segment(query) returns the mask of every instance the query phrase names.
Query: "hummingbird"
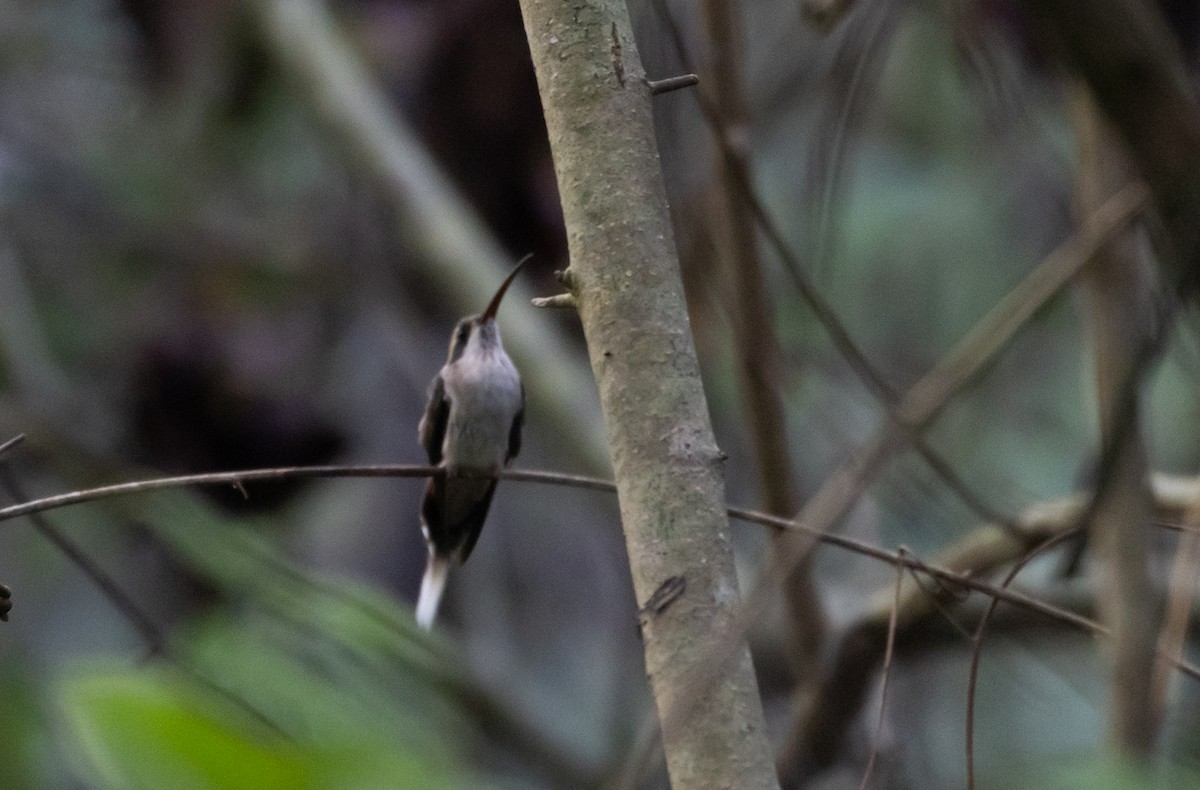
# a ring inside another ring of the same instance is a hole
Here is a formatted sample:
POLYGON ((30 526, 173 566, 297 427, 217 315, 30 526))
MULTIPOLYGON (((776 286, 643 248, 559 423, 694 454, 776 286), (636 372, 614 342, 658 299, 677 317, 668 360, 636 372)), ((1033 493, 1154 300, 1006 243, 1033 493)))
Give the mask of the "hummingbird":
POLYGON ((427 631, 432 625, 444 590, 451 560, 466 562, 481 532, 497 483, 495 472, 508 464, 520 451, 525 395, 519 373, 502 346, 496 317, 501 301, 519 271, 531 255, 525 255, 503 281, 482 314, 460 319, 451 337, 447 361, 430 384, 428 404, 418 426, 418 436, 431 464, 440 470, 428 479, 420 512, 420 522, 429 551, 416 608, 417 623, 427 631))

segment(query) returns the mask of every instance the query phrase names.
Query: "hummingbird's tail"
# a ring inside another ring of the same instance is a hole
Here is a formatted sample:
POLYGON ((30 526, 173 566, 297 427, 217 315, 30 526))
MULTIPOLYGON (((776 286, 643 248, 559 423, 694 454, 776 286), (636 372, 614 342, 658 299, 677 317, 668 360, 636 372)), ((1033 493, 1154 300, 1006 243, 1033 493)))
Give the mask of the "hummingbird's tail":
POLYGON ((449 558, 431 550, 423 577, 415 614, 418 625, 425 630, 431 629, 445 588, 449 567, 449 558))

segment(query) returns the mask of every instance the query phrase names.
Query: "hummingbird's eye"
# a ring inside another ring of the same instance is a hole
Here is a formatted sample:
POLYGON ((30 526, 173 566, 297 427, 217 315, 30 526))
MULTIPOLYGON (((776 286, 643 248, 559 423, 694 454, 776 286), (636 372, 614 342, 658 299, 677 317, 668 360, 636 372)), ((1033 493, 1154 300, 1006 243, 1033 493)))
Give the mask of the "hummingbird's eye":
POLYGON ((460 343, 466 343, 469 336, 469 327, 465 325, 460 327, 458 331, 457 340, 460 343))

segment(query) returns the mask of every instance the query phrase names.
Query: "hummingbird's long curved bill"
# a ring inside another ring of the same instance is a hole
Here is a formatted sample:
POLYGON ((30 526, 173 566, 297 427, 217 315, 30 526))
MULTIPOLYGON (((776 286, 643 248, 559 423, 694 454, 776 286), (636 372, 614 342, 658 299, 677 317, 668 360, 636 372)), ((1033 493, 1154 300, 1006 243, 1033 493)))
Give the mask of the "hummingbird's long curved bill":
POLYGON ((533 257, 533 253, 529 253, 522 257, 502 283, 484 311, 480 317, 481 322, 494 319, 504 295, 524 264, 533 257))

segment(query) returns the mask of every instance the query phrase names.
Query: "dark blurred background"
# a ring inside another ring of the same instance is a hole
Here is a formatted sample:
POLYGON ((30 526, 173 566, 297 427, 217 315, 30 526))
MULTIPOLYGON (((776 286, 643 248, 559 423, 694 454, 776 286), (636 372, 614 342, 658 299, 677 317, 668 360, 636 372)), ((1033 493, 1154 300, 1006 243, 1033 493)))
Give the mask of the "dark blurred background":
MULTIPOLYGON (((22 0, 0 8, 0 437, 28 436, 5 460, 28 497, 156 475, 296 464, 421 462, 415 428, 454 323, 501 280, 504 264, 533 251, 527 289, 551 295, 567 255, 552 164, 517 3, 509 0, 341 0, 313 33, 358 58, 368 82, 476 214, 497 257, 456 282, 427 251, 413 203, 372 165, 281 48, 316 46, 270 34, 271 14, 233 0, 22 0)), ((71 562, 23 520, 3 523, 0 581, 14 589, 12 620, 0 626, 0 787, 583 787, 631 776, 629 787, 663 787, 661 756, 637 761, 652 714, 615 500, 595 493, 505 482, 471 563, 453 574, 437 634, 427 641, 406 620, 425 558, 416 518, 421 481, 373 479, 250 484, 107 500, 47 516, 145 610, 168 646, 147 659, 145 635, 71 562)), ((901 390, 927 371, 978 318, 1071 231, 1074 151, 1060 83, 1007 5, 862 0, 828 33, 809 22, 797 0, 743 3, 745 91, 756 195, 884 378, 901 390)), ((1076 489, 1095 449, 1095 415, 1077 303, 1058 298, 935 426, 930 440, 992 507, 1006 514, 1076 489)), ((996 636, 979 692, 978 772, 1006 786, 1014 768, 1050 777, 1095 753, 1103 725, 1103 681, 1090 639, 1045 628, 996 636)), ((712 225, 716 152, 694 94, 682 91, 656 98, 658 133, 691 310, 732 503, 758 506, 757 474, 739 397, 729 281, 712 225)), ((764 246, 762 268, 783 358, 781 383, 796 492, 803 497, 881 422, 882 412, 796 294, 776 255, 764 246)), ((952 640, 906 656, 897 667, 877 787, 960 787, 966 645, 952 640)), ((572 389, 531 384, 523 467, 606 474, 579 327, 570 311, 541 312, 514 298, 502 310, 500 327, 530 326, 576 359, 572 389)), ((927 555, 970 531, 979 518, 914 455, 892 465, 844 526, 863 538, 927 555)), ((1197 467, 1196 341, 1183 331, 1153 379, 1148 416, 1154 468, 1187 474, 1197 467)), ((631 3, 642 58, 653 79, 702 63, 704 32, 694 3, 631 3)), ((822 548, 815 573, 833 629, 852 620, 893 577, 889 567, 822 548)), ((769 613, 753 638, 773 736, 781 739, 799 682, 780 612, 769 613)), ((1182 767, 1200 762, 1197 695, 1183 686, 1169 713, 1166 752, 1182 767)), ((820 787, 857 787, 873 716, 866 714, 841 766, 818 779, 820 787)), ((750 580, 770 541, 759 528, 735 524, 740 568, 750 580)), ((1171 6, 1182 42, 1195 43, 1195 13, 1186 2, 1171 6)))

